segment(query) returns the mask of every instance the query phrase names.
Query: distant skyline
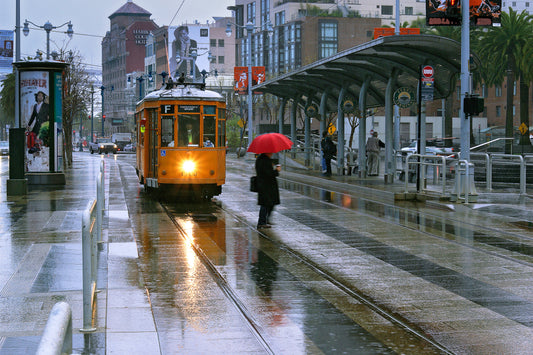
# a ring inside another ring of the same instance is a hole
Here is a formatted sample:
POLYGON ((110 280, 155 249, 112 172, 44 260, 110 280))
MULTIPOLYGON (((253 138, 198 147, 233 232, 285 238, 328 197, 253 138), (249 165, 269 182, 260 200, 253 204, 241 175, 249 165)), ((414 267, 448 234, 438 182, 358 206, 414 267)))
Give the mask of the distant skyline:
MULTIPOLYGON (((50 34, 50 52, 63 48, 68 50, 79 51, 84 58, 83 62, 91 68, 101 67, 101 42, 106 33, 110 28, 110 22, 108 17, 125 4, 127 0, 114 0, 110 1, 100 0, 87 1, 73 0, 66 2, 62 0, 20 0, 21 52, 21 57, 34 57, 37 49, 46 54, 46 32, 30 24, 30 32, 27 37, 23 35, 22 28, 26 19, 42 27, 48 21, 54 26, 59 26, 66 22, 71 21, 73 25, 74 35, 71 40, 66 34, 67 26, 53 30, 50 34)), ((226 7, 236 4, 234 0, 136 0, 132 2, 153 14, 151 18, 158 26, 171 25, 175 26, 185 23, 193 23, 197 21, 201 23, 214 22, 213 17, 222 17, 231 16, 231 12, 226 7), (182 6, 175 18, 173 17, 182 6)), ((8 0, 2 6, 0 13, 0 30, 14 30, 16 25, 16 0, 8 0)))

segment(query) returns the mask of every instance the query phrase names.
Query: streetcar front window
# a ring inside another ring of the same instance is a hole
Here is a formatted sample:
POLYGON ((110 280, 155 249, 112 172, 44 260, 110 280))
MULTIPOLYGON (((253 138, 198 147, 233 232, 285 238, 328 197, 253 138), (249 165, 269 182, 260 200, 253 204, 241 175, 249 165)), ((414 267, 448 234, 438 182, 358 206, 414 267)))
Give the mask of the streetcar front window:
POLYGON ((174 117, 172 116, 162 116, 161 123, 161 147, 173 147, 174 145, 174 117))
POLYGON ((189 114, 182 114, 178 116, 178 147, 198 147, 199 145, 200 132, 199 115, 189 114))

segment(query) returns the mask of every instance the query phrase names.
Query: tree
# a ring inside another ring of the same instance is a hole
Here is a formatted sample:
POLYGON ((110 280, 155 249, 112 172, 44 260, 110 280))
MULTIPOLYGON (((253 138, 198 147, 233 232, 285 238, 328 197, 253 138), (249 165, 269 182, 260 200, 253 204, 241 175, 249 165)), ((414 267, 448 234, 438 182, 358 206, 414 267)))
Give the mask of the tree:
POLYGON ((15 127, 15 74, 10 72, 2 82, 3 86, 2 90, 0 92, 0 106, 5 114, 1 116, 0 124, 3 128, 7 124, 11 125, 11 127, 15 127))
POLYGON ((64 162, 65 168, 72 166, 72 153, 73 149, 72 138, 73 125, 75 117, 87 117, 87 108, 90 103, 89 76, 82 62, 82 58, 79 52, 73 53, 72 51, 66 52, 62 51, 60 56, 70 64, 65 71, 64 82, 63 117, 63 140, 65 145, 64 154, 64 162))
MULTIPOLYGON (((480 56, 485 59, 486 79, 488 85, 501 85, 505 77, 507 84, 505 134, 506 138, 513 138, 514 129, 513 118, 513 107, 514 95, 513 88, 516 78, 526 77, 526 73, 531 70, 524 67, 524 62, 521 58, 525 55, 531 43, 532 31, 531 16, 525 11, 519 14, 510 7, 508 12, 501 12, 501 27, 489 27, 487 32, 481 36, 481 41, 479 49, 480 56)), ((505 148, 506 153, 510 154, 512 150, 512 140, 507 140, 505 148)), ((529 91, 526 87, 523 89, 529 91)))

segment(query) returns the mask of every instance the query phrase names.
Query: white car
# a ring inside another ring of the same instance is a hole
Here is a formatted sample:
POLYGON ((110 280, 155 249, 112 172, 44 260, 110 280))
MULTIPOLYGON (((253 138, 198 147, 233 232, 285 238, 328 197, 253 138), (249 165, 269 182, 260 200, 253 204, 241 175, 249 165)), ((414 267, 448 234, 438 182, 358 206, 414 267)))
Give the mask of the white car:
POLYGON ((0 154, 3 155, 9 155, 9 142, 7 141, 0 141, 0 154))
MULTIPOLYGON (((454 153, 450 151, 446 151, 446 149, 433 146, 430 146, 426 145, 426 150, 424 154, 425 155, 448 155, 454 153)), ((400 149, 402 155, 406 155, 415 154, 417 153, 417 141, 415 140, 408 146, 400 149)), ((450 150, 452 149, 450 148, 446 148, 450 150)))

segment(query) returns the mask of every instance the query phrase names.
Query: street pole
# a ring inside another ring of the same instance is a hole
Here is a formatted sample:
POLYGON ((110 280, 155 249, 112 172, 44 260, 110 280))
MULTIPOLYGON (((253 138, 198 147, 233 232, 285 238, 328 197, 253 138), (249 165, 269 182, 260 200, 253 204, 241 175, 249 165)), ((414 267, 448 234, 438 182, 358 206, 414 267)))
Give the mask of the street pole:
POLYGON ((461 0, 462 21, 461 34, 461 73, 460 80, 461 84, 460 101, 460 108, 459 115, 461 123, 460 155, 460 159, 470 161, 470 117, 464 113, 464 102, 465 96, 470 94, 469 67, 468 69, 470 54, 469 20, 469 2, 466 0, 461 0))
MULTIPOLYGON (((16 0, 16 16, 15 43, 16 45, 15 50, 15 54, 16 62, 20 61, 21 57, 20 53, 21 49, 20 38, 21 40, 20 31, 20 0, 16 0)), ((20 114, 19 109, 20 111, 19 80, 19 72, 16 66, 14 70, 15 72, 15 128, 19 128, 23 126, 20 120, 20 114)))
POLYGON ((252 96, 252 38, 253 24, 249 21, 246 26, 247 33, 248 49, 248 79, 247 77, 248 84, 248 88, 247 86, 248 92, 248 146, 253 139, 253 129, 252 96))
POLYGON ((105 88, 102 84, 101 89, 102 103, 102 107, 101 128, 101 137, 104 137, 104 119, 105 115, 104 104, 104 92, 105 88))
POLYGON ((94 111, 94 85, 91 85, 91 133, 90 142, 93 142, 93 135, 94 137, 93 129, 94 111))
POLYGON ((83 151, 82 136, 82 127, 83 129, 82 122, 82 116, 80 116, 80 120, 79 135, 79 151, 81 152, 83 151))

